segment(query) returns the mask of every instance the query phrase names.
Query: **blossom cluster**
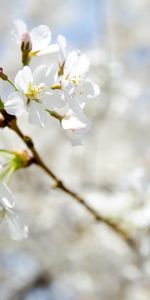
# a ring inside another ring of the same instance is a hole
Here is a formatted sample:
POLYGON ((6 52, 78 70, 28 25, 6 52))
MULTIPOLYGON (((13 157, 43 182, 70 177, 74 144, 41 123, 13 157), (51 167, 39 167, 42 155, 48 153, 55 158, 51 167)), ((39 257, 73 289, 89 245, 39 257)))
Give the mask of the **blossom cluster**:
MULTIPOLYGON (((22 66, 12 81, 2 68, 0 68, 0 78, 12 86, 12 90, 7 99, 0 99, 0 110, 5 110, 10 115, 14 116, 18 119, 26 112, 28 115, 28 121, 32 124, 44 127, 48 117, 52 116, 59 120, 62 128, 71 139, 73 145, 81 144, 84 136, 90 128, 90 122, 85 113, 85 109, 89 102, 90 102, 100 94, 99 86, 88 77, 89 66, 90 64, 89 58, 78 50, 74 50, 70 52, 67 51, 67 45, 65 37, 61 35, 58 36, 55 44, 51 44, 51 32, 46 25, 41 25, 29 31, 26 24, 20 20, 16 20, 14 29, 12 33, 21 52, 22 66), (55 61, 52 63, 38 65, 33 71, 29 65, 33 57, 37 57, 44 55, 50 55, 55 53, 55 61)), ((0 204, 1 210, 0 215, 4 216, 8 215, 12 217, 7 219, 12 220, 14 200, 12 204, 12 198, 11 193, 6 185, 5 176, 2 175, 0 179, 1 180, 0 191, 0 204)), ((4 167, 9 170, 4 171, 2 164, 3 174, 10 172, 10 168, 4 167)), ((23 236, 27 235, 26 226, 23 229, 23 236)), ((14 218, 15 222, 10 222, 16 225, 17 218, 14 218)), ((17 169, 13 166, 13 171, 17 169)))
POLYGON ((81 143, 82 138, 88 129, 90 124, 84 112, 86 105, 100 94, 99 85, 88 78, 89 63, 89 58, 78 50, 74 50, 67 53, 67 49, 66 40, 64 36, 59 35, 55 44, 51 44, 51 33, 48 27, 44 25, 41 25, 28 32, 26 24, 23 21, 19 20, 15 22, 15 29, 13 33, 17 43, 21 47, 23 68, 16 74, 13 84, 14 90, 9 96, 8 99, 4 99, 4 108, 8 113, 19 117, 26 111, 28 112, 28 119, 30 123, 44 127, 48 114, 53 112, 58 114, 62 110, 64 115, 60 115, 61 127, 68 132, 74 144, 81 143), (39 65, 33 72, 28 65, 33 56, 39 56, 56 52, 56 60, 54 63, 47 65, 39 65))

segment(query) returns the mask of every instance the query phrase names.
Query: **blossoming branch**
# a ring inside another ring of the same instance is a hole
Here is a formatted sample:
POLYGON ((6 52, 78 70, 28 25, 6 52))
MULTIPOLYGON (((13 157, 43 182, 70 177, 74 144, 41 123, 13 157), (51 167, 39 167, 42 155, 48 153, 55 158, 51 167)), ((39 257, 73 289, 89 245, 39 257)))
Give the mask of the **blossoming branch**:
POLYGON ((133 246, 133 242, 121 225, 99 214, 91 207, 87 203, 85 199, 64 185, 63 181, 49 169, 38 153, 31 138, 23 134, 17 123, 18 119, 20 119, 25 112, 28 116, 28 121, 32 124, 43 127, 43 131, 46 123, 50 117, 57 119, 61 127, 66 133, 71 141, 72 145, 82 144, 83 138, 90 129, 90 122, 87 117, 85 111, 88 104, 100 95, 100 89, 98 85, 89 78, 88 73, 90 64, 89 58, 78 50, 74 50, 70 52, 67 51, 67 45, 65 37, 61 35, 58 36, 55 44, 51 44, 51 33, 48 27, 44 25, 36 27, 29 31, 26 24, 20 20, 16 20, 14 29, 12 33, 17 45, 20 49, 21 55, 22 68, 17 73, 15 78, 11 78, 1 66, 0 71, 0 77, 11 89, 9 96, 5 99, 0 99, 0 128, 7 127, 14 131, 21 138, 28 148, 28 151, 16 152, 7 151, 6 149, 1 149, 0 153, 0 157, 2 157, 0 175, 0 220, 5 221, 8 225, 9 231, 12 237, 19 240, 28 236, 28 228, 23 223, 14 208, 15 204, 13 195, 8 186, 13 175, 18 169, 28 167, 33 164, 35 164, 44 170, 54 181, 53 187, 55 187, 70 195, 91 213, 96 220, 104 223, 110 227, 118 234, 133 246), (55 52, 55 60, 53 63, 39 65, 33 70, 29 67, 30 61, 36 57, 37 61, 39 56, 44 55, 50 55, 55 52))

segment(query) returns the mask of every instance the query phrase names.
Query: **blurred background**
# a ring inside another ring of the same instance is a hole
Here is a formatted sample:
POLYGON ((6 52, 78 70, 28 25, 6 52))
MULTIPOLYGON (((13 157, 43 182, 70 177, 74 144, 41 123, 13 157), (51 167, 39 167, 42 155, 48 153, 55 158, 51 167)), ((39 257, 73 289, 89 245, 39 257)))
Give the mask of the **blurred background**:
MULTIPOLYGON (((51 29, 54 42, 58 34, 66 35, 69 49, 79 48, 89 56, 91 60, 90 77, 101 86, 101 96, 88 107, 87 113, 92 123, 92 127, 85 139, 83 146, 73 147, 55 120, 49 120, 44 130, 31 125, 27 123, 26 117, 21 118, 19 122, 23 131, 33 137, 35 144, 41 155, 48 164, 64 181, 68 186, 81 193, 86 198, 88 203, 102 214, 124 224, 132 236, 136 239, 138 252, 133 251, 113 232, 102 224, 95 224, 90 215, 71 198, 59 191, 51 190, 51 182, 41 170, 34 167, 19 171, 13 178, 11 187, 16 197, 17 205, 30 229, 30 234, 28 239, 22 242, 16 242, 11 240, 4 228, 0 228, 0 300, 129 300, 150 300, 150 180, 150 88, 149 83, 150 61, 150 0, 144 0, 65 0, 14 0, 0 0, 0 64, 12 78, 21 65, 15 43, 11 35, 14 19, 21 18, 28 24, 29 30, 42 23, 48 25, 51 29)), ((2 148, 11 149, 24 149, 22 142, 11 132, 6 129, 0 132, 0 142, 2 148)), ((40 58, 41 62, 48 63, 54 59, 47 56, 40 58)), ((38 61, 34 59, 30 67, 37 65, 38 61)), ((1 86, 1 93, 7 93, 6 88, 1 86)))

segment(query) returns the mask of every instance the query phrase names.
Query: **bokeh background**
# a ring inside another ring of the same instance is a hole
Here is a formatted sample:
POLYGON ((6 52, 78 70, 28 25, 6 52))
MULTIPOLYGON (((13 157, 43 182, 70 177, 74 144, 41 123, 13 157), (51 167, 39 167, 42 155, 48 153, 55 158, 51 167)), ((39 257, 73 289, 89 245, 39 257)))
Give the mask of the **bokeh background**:
MULTIPOLYGON (((11 240, 4 228, 0 227, 0 300, 7 300, 138 300, 150 300, 150 238, 149 234, 150 222, 150 90, 149 82, 150 62, 150 0, 48 0, 0 0, 0 65, 6 69, 12 79, 21 64, 18 57, 16 46, 11 35, 14 19, 20 18, 27 22, 29 28, 43 23, 51 28, 54 42, 59 33, 66 36, 69 49, 79 48, 91 58, 91 64, 90 77, 101 86, 101 96, 88 107, 87 113, 93 125, 82 146, 72 147, 69 141, 55 120, 49 120, 44 130, 28 124, 25 116, 20 119, 19 123, 23 131, 32 136, 41 155, 48 164, 64 181, 68 186, 81 193, 86 198, 87 202, 102 214, 117 221, 121 221, 135 239, 137 244, 137 252, 133 251, 113 232, 102 224, 95 224, 90 215, 72 199, 59 191, 51 189, 51 182, 43 172, 35 167, 19 171, 12 180, 11 186, 15 194, 17 205, 30 229, 30 234, 28 239, 22 242, 16 242, 11 240)), ((0 139, 1 147, 9 149, 24 149, 22 142, 8 129, 0 130, 0 139)), ((39 59, 46 64, 53 60, 53 56, 39 59)), ((1 84, 1 94, 8 92, 5 86, 1 84)), ((37 63, 36 59, 30 65, 34 68, 37 63)))

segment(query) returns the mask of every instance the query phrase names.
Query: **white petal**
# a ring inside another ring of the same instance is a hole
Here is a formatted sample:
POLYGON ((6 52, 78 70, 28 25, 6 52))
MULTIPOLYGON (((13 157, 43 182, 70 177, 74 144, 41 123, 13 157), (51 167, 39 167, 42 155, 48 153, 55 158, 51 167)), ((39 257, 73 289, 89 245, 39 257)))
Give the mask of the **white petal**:
POLYGON ((64 80, 64 79, 62 76, 61 82, 61 86, 63 91, 66 98, 72 96, 73 94, 75 85, 71 82, 68 80, 64 80))
POLYGON ((52 85, 57 84, 58 76, 58 70, 57 66, 52 64, 48 69, 46 73, 46 79, 45 77, 46 83, 48 85, 49 89, 52 85))
POLYGON ((63 119, 62 122, 62 127, 66 130, 70 129, 73 130, 81 130, 87 127, 87 123, 80 120, 77 115, 72 112, 69 111, 63 119))
POLYGON ((46 109, 51 109, 49 110, 58 109, 64 107, 66 104, 62 97, 62 92, 59 90, 54 90, 50 93, 47 93, 45 96, 44 101, 43 99, 43 104, 46 109))
POLYGON ((99 85, 94 82, 90 80, 87 80, 87 84, 88 82, 91 86, 91 91, 93 90, 94 91, 89 93, 89 96, 95 98, 99 96, 100 94, 100 89, 99 85))
POLYGON ((21 42, 21 38, 23 33, 27 32, 27 28, 26 24, 21 20, 19 19, 14 21, 15 26, 15 30, 12 31, 12 33, 14 36, 18 44, 22 43, 21 42))
POLYGON ((57 43, 58 43, 60 49, 64 52, 66 48, 66 43, 67 45, 66 40, 66 38, 62 35, 58 35, 57 39, 57 43))
POLYGON ((77 78, 84 76, 87 71, 88 71, 89 67, 89 58, 87 56, 82 54, 83 55, 78 54, 78 52, 77 51, 73 51, 69 53, 66 59, 64 67, 64 74, 65 76, 69 76, 70 80, 72 78, 77 78))
POLYGON ((77 100, 81 103, 85 103, 90 100, 97 97, 100 93, 100 90, 98 85, 90 80, 82 80, 78 82, 78 84, 74 86, 74 88, 73 93, 77 100))
POLYGON ((80 145, 82 144, 82 140, 86 133, 88 132, 90 125, 87 121, 84 122, 78 118, 79 117, 70 110, 63 119, 61 123, 64 130, 66 130, 66 131, 68 135, 71 139, 72 145, 80 145))
POLYGON ((62 88, 64 93, 64 97, 66 102, 69 106, 70 109, 80 117, 81 120, 81 117, 84 121, 85 117, 82 106, 79 103, 75 98, 76 95, 74 95, 75 93, 75 85, 66 80, 65 80, 63 81, 62 82, 62 88))
POLYGON ((41 26, 35 27, 35 28, 31 30, 30 34, 32 43, 32 50, 33 52, 36 51, 44 49, 44 48, 50 44, 51 40, 51 33, 48 27, 44 25, 39 25, 41 26))
POLYGON ((59 62, 61 66, 64 62, 66 58, 66 38, 64 36, 60 35, 59 35, 57 39, 57 41, 59 49, 59 62))
POLYGON ((0 185, 0 202, 4 207, 6 210, 9 209, 13 208, 15 204, 14 198, 12 193, 8 187, 4 182, 1 182, 0 185))
POLYGON ((76 51, 71 51, 73 52, 68 53, 65 63, 64 68, 64 76, 66 77, 70 75, 71 73, 71 72, 75 66, 77 61, 78 56, 76 51))
POLYGON ((10 234, 12 238, 12 239, 17 240, 19 241, 24 239, 28 237, 28 228, 23 222, 21 218, 16 212, 11 210, 12 211, 7 212, 6 219, 6 220, 10 234))
POLYGON ((33 78, 31 70, 28 66, 24 66, 26 67, 22 67, 24 68, 18 72, 15 78, 15 86, 20 90, 24 92, 25 92, 29 89, 28 88, 29 83, 33 83, 33 78))
POLYGON ((71 110, 76 114, 77 114, 80 119, 84 120, 85 118, 84 112, 82 108, 79 104, 74 97, 68 97, 66 100, 71 110))
POLYGON ((43 105, 34 101, 29 104, 29 114, 28 119, 31 124, 37 125, 43 127, 45 123, 47 118, 47 114, 43 107, 43 105))
POLYGON ((15 93, 10 94, 7 101, 6 101, 4 105, 5 109, 9 114, 14 115, 18 117, 19 117, 25 112, 24 97, 21 93, 17 92, 13 92, 15 93))
POLYGON ((33 73, 33 78, 35 86, 36 85, 38 85, 42 83, 43 83, 45 86, 46 84, 49 89, 51 85, 55 84, 55 83, 57 76, 58 71, 57 70, 56 66, 52 65, 50 67, 46 65, 39 65, 41 66, 37 67, 33 73))
POLYGON ((33 79, 34 85, 40 85, 38 84, 44 83, 47 70, 48 70, 48 66, 46 65, 41 65, 39 66, 34 70, 33 75, 33 79))
POLYGON ((36 55, 36 56, 40 56, 52 53, 55 53, 59 51, 58 45, 56 44, 52 44, 45 47, 45 48, 39 51, 36 55))
POLYGON ((89 63, 89 58, 85 55, 79 55, 77 60, 76 63, 76 64, 73 69, 70 76, 72 77, 77 76, 77 77, 80 76, 86 75, 84 74, 88 71, 90 62, 89 63))

